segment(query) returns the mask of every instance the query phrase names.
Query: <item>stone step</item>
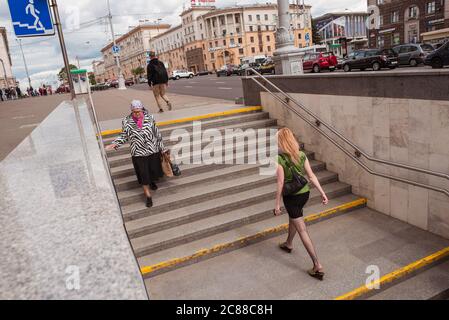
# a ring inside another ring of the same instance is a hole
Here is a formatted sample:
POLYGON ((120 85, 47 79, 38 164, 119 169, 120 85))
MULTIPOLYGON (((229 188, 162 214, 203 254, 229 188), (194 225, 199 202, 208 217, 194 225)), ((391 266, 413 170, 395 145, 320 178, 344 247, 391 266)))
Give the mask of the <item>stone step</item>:
MULTIPOLYGON (((288 222, 288 218, 284 212, 282 215, 276 217, 271 214, 269 218, 242 226, 228 231, 216 234, 170 248, 158 251, 138 258, 138 262, 145 278, 153 277, 166 272, 211 258, 243 247, 253 243, 258 242, 286 233, 285 229, 279 227, 288 222), (239 241, 241 239, 247 239, 252 238, 255 240, 249 242, 239 241), (199 255, 198 253, 208 251, 208 254, 199 255), (275 232, 266 232, 266 230, 279 230, 275 232), (214 248, 223 248, 220 250, 214 250, 214 248), (150 268, 151 272, 145 270, 150 268)), ((361 198, 352 194, 348 194, 330 199, 328 204, 325 208, 322 204, 312 204, 309 202, 304 209, 304 217, 305 217, 358 200, 361 198)), ((271 201, 266 209, 268 210, 273 207, 273 201, 271 201)), ((353 206, 346 210, 355 210, 361 206, 353 206)), ((341 213, 346 212, 342 209, 341 213)))
MULTIPOLYGON (((173 177, 161 182, 159 186, 161 190, 154 191, 155 199, 159 197, 159 194, 165 195, 182 193, 184 188, 194 187, 188 184, 195 180, 195 185, 202 184, 200 187, 206 187, 209 185, 214 186, 213 182, 217 180, 212 177, 218 172, 216 170, 203 173, 199 178, 191 177, 173 177), (203 183, 201 182, 201 178, 208 179, 203 183), (176 188, 171 188, 171 186, 176 186, 176 188)), ((249 177, 255 181, 258 180, 265 181, 275 181, 275 176, 260 176, 258 169, 260 166, 255 170, 244 170, 239 173, 237 169, 231 169, 227 168, 219 170, 226 170, 223 172, 232 172, 230 179, 220 180, 221 185, 222 184, 230 180, 234 177, 239 180, 249 177)), ((118 197, 121 205, 126 206, 130 204, 134 204, 136 201, 144 203, 145 199, 142 188, 140 186, 135 188, 121 191, 118 192, 118 197)), ((315 160, 311 160, 310 163, 313 170, 318 171, 325 169, 325 163, 315 160)), ((237 166, 242 171, 245 167, 243 166, 237 166)), ((203 192, 208 190, 200 189, 203 192)), ((152 211, 156 211, 153 206, 152 211)))
MULTIPOLYGON (((136 257, 140 257, 190 242, 219 233, 243 226, 244 225, 273 217, 272 212, 274 199, 269 200, 217 215, 150 234, 132 239, 131 241, 136 257)), ((336 182, 323 186, 326 193, 329 193, 330 198, 347 194, 351 192, 351 187, 345 183, 336 182)), ((321 197, 317 189, 312 189, 308 205, 312 205, 321 202, 321 197)))
MULTIPOLYGON (((234 153, 233 160, 233 164, 193 164, 193 160, 191 164, 180 164, 180 168, 183 176, 195 174, 203 172, 222 168, 240 163, 247 163, 249 156, 254 154, 254 152, 249 153, 234 153)), ((131 176, 136 180, 134 168, 130 160, 129 164, 125 164, 117 167, 111 168, 111 175, 114 180, 124 178, 131 176)), ((309 159, 310 160, 314 160, 314 152, 304 151, 309 159)), ((179 164, 179 158, 174 162, 179 164)))
POLYGON ((445 295, 439 295, 449 289, 449 258, 442 262, 430 268, 426 268, 413 273, 413 275, 402 280, 392 286, 388 286, 382 287, 378 290, 374 290, 375 294, 367 298, 369 300, 420 300, 441 299, 445 295))
MULTIPOLYGON (((265 120, 270 118, 267 112, 255 112, 253 113, 245 114, 218 119, 207 119, 201 120, 201 125, 202 129, 221 128, 227 126, 232 126, 237 127, 241 124, 256 122, 260 120, 265 120)), ((174 130, 186 130, 190 133, 193 129, 193 122, 189 122, 182 124, 173 126, 165 127, 166 126, 158 127, 163 137, 169 137, 174 130)), ((108 137, 103 139, 104 144, 107 145, 111 143, 115 139, 118 134, 117 135, 108 137)))
POLYGON ((260 186, 270 184, 276 179, 272 176, 262 176, 257 173, 243 177, 239 177, 231 180, 225 181, 213 182, 192 187, 187 190, 175 191, 160 198, 156 194, 153 197, 154 206, 151 208, 146 208, 144 198, 143 191, 138 189, 134 190, 119 192, 118 193, 122 209, 123 216, 125 221, 133 220, 154 214, 158 214, 184 207, 210 199, 230 194, 234 194, 260 186))
MULTIPOLYGON (((129 237, 134 238, 142 236, 150 233, 157 232, 183 224, 189 223, 198 220, 230 211, 240 209, 250 205, 256 204, 264 201, 273 200, 276 194, 276 183, 274 182, 271 184, 250 190, 205 201, 200 203, 174 210, 167 213, 153 215, 140 219, 130 221, 125 224, 129 237)), ((321 171, 316 173, 318 179, 323 186, 334 182, 338 181, 338 174, 327 171, 321 171)))
MULTIPOLYGON (((189 143, 191 142, 176 144, 176 150, 172 151, 174 155, 180 150, 186 149, 189 150, 190 154, 180 158, 177 158, 176 161, 180 163, 183 162, 190 158, 190 163, 192 163, 194 155, 201 155, 203 150, 206 146, 210 145, 211 141, 205 141, 207 142, 195 143, 189 143), (198 148, 200 145, 200 150, 196 152, 195 148, 198 148)), ((232 139, 223 140, 222 145, 221 143, 223 153, 229 152, 234 149, 234 153, 240 149, 237 148, 247 148, 251 145, 255 147, 259 147, 257 137, 255 138, 247 139, 242 141, 234 142, 233 143, 232 139), (223 142, 226 144, 223 146, 223 142)), ((132 162, 130 153, 126 153, 122 154, 113 154, 108 157, 108 161, 111 168, 127 164, 132 162)), ((259 145, 266 148, 267 144, 263 145, 259 145)), ((239 135, 240 138, 244 135, 239 135)), ((173 150, 173 145, 171 149, 173 150)))

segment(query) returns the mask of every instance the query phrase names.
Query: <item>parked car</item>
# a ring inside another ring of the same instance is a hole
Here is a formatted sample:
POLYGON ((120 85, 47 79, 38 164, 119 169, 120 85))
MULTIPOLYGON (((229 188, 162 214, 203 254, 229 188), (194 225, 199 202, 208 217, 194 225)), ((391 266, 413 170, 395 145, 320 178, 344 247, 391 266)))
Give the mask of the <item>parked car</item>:
POLYGON ((218 71, 217 69, 216 73, 217 77, 224 76, 230 76, 234 74, 239 74, 239 67, 235 65, 230 64, 222 66, 218 71))
POLYGON ((379 71, 383 68, 395 69, 398 65, 398 61, 397 56, 393 50, 389 49, 385 49, 381 50, 377 49, 367 49, 363 50, 358 50, 353 52, 349 55, 347 57, 343 63, 342 67, 345 72, 348 72, 354 69, 358 69, 362 71, 371 68, 375 71, 379 71))
POLYGON ((146 77, 142 77, 138 79, 138 82, 141 83, 148 83, 148 79, 146 77))
MULTIPOLYGON (((260 64, 256 63, 244 63, 246 64, 242 64, 238 69, 238 75, 243 76, 247 74, 247 69, 253 68, 254 69, 259 72, 260 70, 260 64)), ((253 74, 251 73, 253 72, 249 72, 249 75, 253 74)))
POLYGON ((109 86, 113 88, 118 88, 119 86, 118 80, 112 80, 110 81, 109 82, 109 86))
POLYGON ((257 69, 257 71, 262 74, 275 74, 275 62, 270 59, 266 59, 257 69))
POLYGON ((438 48, 438 49, 431 53, 427 55, 424 64, 432 66, 432 68, 442 68, 447 65, 449 65, 449 40, 448 40, 443 44, 438 48))
POLYGON ((209 71, 205 70, 201 71, 200 71, 195 74, 195 76, 200 76, 209 75, 210 73, 209 71))
POLYGON ((186 70, 174 70, 172 73, 171 79, 178 80, 181 78, 192 78, 194 77, 194 73, 186 70))
POLYGON ((423 64, 425 59, 427 55, 435 50, 433 46, 429 44, 405 44, 403 45, 396 46, 392 48, 398 56, 398 61, 399 65, 409 65, 415 67, 421 64, 423 64))
POLYGON ((133 79, 129 78, 131 79, 126 79, 125 82, 125 86, 131 86, 135 84, 133 79))
POLYGON ((316 73, 322 72, 320 71, 322 70, 328 70, 333 71, 336 69, 336 65, 332 64, 330 60, 330 52, 318 52, 316 53, 307 53, 303 58, 303 70, 306 71, 310 71, 316 73))

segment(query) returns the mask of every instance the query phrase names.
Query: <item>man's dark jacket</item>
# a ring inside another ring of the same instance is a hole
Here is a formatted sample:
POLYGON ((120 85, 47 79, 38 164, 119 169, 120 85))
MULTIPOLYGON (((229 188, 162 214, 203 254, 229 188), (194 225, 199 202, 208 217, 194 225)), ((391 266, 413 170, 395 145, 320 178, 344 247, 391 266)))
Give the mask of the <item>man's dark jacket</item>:
POLYGON ((168 74, 167 72, 164 64, 156 58, 155 58, 151 60, 150 61, 147 66, 147 73, 148 83, 151 87, 151 85, 162 84, 168 83, 168 74))

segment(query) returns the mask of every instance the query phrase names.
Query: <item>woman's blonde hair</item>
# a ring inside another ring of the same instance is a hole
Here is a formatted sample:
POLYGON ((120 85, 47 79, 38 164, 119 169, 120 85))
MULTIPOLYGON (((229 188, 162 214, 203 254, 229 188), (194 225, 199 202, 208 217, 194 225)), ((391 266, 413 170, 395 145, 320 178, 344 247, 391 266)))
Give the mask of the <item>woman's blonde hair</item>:
POLYGON ((277 134, 278 138, 278 145, 282 151, 286 153, 295 164, 298 164, 299 162, 300 149, 299 144, 294 136, 292 132, 289 128, 283 128, 279 130, 277 134))

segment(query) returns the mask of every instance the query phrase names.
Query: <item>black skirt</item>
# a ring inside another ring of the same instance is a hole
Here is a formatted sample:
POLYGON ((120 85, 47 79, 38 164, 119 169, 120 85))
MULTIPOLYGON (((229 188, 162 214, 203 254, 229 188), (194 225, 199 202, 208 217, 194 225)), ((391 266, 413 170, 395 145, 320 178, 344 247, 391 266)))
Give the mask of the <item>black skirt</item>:
POLYGON ((309 198, 310 194, 310 192, 306 192, 301 194, 296 195, 284 196, 283 198, 284 206, 286 209, 290 218, 291 219, 295 219, 299 218, 303 216, 303 208, 307 202, 309 198))
POLYGON ((161 164, 161 158, 160 153, 156 153, 149 156, 137 157, 132 157, 132 161, 138 181, 140 185, 148 185, 153 182, 155 182, 164 175, 161 164))

